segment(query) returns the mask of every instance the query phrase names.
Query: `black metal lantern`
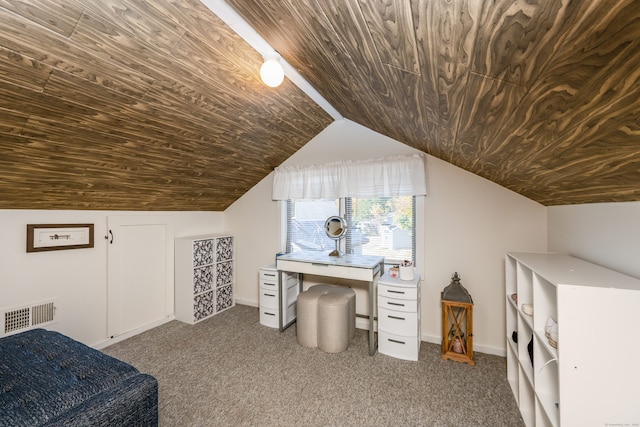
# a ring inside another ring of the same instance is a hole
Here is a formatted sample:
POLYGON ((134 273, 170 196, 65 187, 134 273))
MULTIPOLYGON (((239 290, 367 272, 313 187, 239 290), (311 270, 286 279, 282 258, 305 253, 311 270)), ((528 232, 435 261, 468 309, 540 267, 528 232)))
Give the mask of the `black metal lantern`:
POLYGON ((442 312, 442 359, 459 361, 474 365, 473 340, 472 318, 473 312, 473 301, 470 295, 460 282, 460 278, 457 272, 452 277, 451 282, 442 292, 441 296, 442 312))

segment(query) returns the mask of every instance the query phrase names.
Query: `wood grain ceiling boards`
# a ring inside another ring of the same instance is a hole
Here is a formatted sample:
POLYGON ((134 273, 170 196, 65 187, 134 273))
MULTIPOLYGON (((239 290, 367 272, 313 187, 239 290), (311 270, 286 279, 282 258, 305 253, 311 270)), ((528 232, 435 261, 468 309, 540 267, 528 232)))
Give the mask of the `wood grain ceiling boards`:
POLYGON ((347 118, 491 180, 546 205, 640 200, 640 3, 636 0, 527 1, 523 0, 277 0, 265 1, 227 0, 271 45, 347 118))
MULTIPOLYGON (((640 200, 640 2, 633 0, 227 0, 271 45, 345 117, 495 182, 546 205, 640 200)), ((330 123, 331 118, 290 81, 273 90, 259 82, 260 55, 197 0, 0 0, 0 208, 14 209, 223 210, 330 123)))
POLYGON ((298 88, 287 81, 274 91, 260 82, 258 72, 262 57, 197 0, 156 1, 130 0, 84 0, 34 1, 0 0, 0 209, 188 210, 221 211, 227 207, 328 125, 333 120, 298 88))

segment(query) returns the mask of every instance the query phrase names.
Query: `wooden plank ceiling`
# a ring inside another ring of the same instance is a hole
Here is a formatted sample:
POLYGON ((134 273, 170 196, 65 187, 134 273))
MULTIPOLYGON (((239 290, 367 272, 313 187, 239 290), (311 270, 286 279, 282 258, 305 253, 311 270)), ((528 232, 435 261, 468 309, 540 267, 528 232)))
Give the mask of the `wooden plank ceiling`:
POLYGON ((330 117, 290 81, 275 90, 267 87, 258 78, 262 57, 197 0, 160 1, 124 0, 56 0, 28 1, 0 0, 0 209, 202 210, 222 211, 333 121, 330 117))
MULTIPOLYGON (((640 200, 640 1, 634 0, 531 1, 516 0, 226 0, 345 117, 486 178, 546 205, 640 200)), ((0 0, 0 209, 223 210, 330 123, 332 119, 289 81, 272 90, 258 81, 261 56, 197 0, 0 0)))

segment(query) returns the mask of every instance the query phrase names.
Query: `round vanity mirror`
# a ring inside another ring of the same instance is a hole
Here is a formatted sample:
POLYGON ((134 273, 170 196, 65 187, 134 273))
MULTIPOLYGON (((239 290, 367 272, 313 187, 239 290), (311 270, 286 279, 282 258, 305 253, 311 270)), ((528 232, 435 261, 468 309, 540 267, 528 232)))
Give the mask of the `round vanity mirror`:
POLYGON ((345 236, 347 231, 347 223, 342 217, 338 216, 330 216, 325 222, 325 231, 327 236, 331 239, 335 240, 336 244, 335 250, 330 253, 329 256, 340 256, 339 247, 339 240, 345 236))

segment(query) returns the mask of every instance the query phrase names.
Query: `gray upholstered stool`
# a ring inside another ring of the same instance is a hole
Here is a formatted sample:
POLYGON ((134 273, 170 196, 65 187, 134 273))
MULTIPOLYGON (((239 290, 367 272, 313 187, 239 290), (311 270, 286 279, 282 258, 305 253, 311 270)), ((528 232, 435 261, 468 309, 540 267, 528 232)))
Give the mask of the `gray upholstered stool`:
POLYGON ((333 353, 341 352, 347 349, 350 341, 350 335, 349 320, 350 314, 349 297, 341 292, 330 292, 320 296, 317 303, 318 304, 317 313, 318 318, 317 339, 318 348, 324 352, 333 353))
POLYGON ((308 291, 320 292, 323 294, 325 294, 329 292, 338 287, 337 285, 327 284, 317 284, 310 287, 309 287, 308 291))
POLYGON ((296 329, 298 343, 304 347, 317 347, 317 318, 318 298, 322 295, 326 294, 331 289, 331 285, 316 285, 311 287, 306 291, 299 294, 297 300, 297 312, 296 329))
POLYGON ((349 343, 355 338, 356 302, 356 297, 355 292, 351 288, 340 286, 333 286, 332 292, 338 293, 346 296, 349 300, 349 316, 348 320, 349 334, 349 343))

